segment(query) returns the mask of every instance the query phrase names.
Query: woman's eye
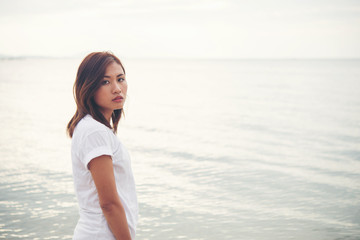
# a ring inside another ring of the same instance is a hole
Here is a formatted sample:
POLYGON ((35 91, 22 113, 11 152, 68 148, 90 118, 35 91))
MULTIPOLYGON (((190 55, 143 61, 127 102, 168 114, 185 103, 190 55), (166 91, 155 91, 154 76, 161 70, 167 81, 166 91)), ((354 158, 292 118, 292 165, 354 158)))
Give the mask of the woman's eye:
POLYGON ((104 85, 108 84, 110 82, 108 80, 104 80, 104 82, 103 80, 101 84, 104 85))
POLYGON ((119 77, 118 82, 121 82, 125 80, 124 78, 120 78, 119 77))

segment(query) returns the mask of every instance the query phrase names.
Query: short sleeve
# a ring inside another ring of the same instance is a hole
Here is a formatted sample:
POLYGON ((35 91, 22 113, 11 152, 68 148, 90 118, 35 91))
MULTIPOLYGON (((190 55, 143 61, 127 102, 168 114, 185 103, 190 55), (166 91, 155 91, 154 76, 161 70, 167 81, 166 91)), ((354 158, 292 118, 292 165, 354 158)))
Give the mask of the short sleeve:
POLYGON ((111 147, 111 141, 108 132, 104 131, 97 131, 90 134, 83 139, 81 148, 80 153, 80 158, 85 167, 88 168, 88 165, 91 160, 97 157, 104 155, 108 155, 112 157, 113 153, 111 147))

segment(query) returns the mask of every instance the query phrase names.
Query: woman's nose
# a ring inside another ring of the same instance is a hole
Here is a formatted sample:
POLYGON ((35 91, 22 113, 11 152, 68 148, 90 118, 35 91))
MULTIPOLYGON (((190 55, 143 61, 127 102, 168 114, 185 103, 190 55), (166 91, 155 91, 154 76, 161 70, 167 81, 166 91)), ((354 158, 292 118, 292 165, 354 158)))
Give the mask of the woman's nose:
POLYGON ((114 90, 113 88, 114 93, 121 93, 121 89, 120 84, 116 83, 114 85, 114 90))

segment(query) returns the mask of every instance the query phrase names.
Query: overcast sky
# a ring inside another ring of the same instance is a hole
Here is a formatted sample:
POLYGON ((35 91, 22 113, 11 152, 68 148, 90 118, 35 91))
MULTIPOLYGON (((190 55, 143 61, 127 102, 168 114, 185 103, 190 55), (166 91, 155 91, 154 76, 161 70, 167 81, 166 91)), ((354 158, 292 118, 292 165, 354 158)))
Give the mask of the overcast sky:
POLYGON ((125 57, 134 58, 360 58, 360 1, 334 0, 255 0, 251 1, 231 0, 105 0, 0 0, 0 55, 82 56, 86 53, 93 51, 110 50, 125 57))

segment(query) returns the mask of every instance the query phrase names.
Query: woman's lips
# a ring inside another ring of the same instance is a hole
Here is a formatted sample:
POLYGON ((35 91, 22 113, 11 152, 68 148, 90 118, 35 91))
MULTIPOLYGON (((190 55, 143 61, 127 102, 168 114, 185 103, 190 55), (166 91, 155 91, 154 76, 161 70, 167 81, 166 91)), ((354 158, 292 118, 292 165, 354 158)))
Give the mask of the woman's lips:
POLYGON ((115 98, 111 101, 117 102, 119 102, 123 101, 123 97, 119 96, 115 98))

